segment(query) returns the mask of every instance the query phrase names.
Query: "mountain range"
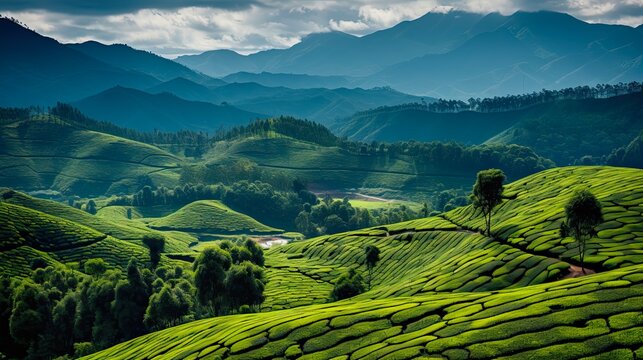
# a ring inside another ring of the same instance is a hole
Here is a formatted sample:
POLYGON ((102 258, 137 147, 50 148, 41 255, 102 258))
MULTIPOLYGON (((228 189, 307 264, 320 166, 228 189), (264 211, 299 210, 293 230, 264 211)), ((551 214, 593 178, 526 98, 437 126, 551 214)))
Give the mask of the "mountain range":
POLYGON ((212 76, 240 77, 236 72, 253 72, 290 73, 320 76, 347 76, 352 86, 389 86, 404 92, 435 97, 466 99, 470 97, 486 97, 535 91, 545 88, 555 89, 585 84, 610 83, 640 79, 643 74, 643 33, 637 28, 619 25, 589 24, 566 14, 551 12, 518 12, 507 16, 496 13, 484 15, 453 11, 446 13, 429 13, 422 17, 362 37, 336 32, 312 34, 290 48, 264 51, 249 55, 242 55, 226 50, 209 51, 199 55, 180 56, 175 61, 212 76))

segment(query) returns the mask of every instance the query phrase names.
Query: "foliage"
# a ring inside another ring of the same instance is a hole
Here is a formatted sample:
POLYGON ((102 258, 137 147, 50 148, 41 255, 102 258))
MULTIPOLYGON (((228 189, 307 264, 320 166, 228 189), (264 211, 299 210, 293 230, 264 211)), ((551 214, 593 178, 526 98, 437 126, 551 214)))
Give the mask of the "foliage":
POLYGON ((368 272, 368 280, 367 284, 368 286, 368 290, 371 290, 372 274, 373 269, 380 259, 380 252, 379 248, 371 244, 365 245, 365 264, 367 268, 368 272))
POLYGON ((210 308, 212 312, 216 314, 221 313, 223 302, 225 287, 225 277, 227 272, 232 264, 232 260, 230 254, 223 250, 217 247, 208 247, 199 255, 193 265, 193 269, 195 274, 195 284, 197 291, 197 297, 201 304, 210 308))
POLYGON ((148 246, 149 252, 150 261, 152 268, 156 268, 159 263, 161 258, 161 254, 164 250, 165 246, 165 237, 158 235, 145 235, 142 240, 144 245, 148 246))
POLYGON ((486 222, 486 232, 487 236, 491 236, 491 217, 493 209, 502 202, 503 188, 504 190, 503 183, 506 177, 502 171, 497 169, 491 169, 478 172, 476 182, 474 185, 471 199, 474 207, 480 209, 486 222))
POLYGON ((572 236, 578 243, 579 258, 582 270, 585 272, 584 261, 588 238, 596 235, 595 227, 599 225, 603 222, 602 207, 600 203, 594 195, 588 189, 584 189, 575 191, 571 198, 565 206, 566 222, 561 224, 561 234, 563 237, 572 236))
POLYGON ((266 280, 262 268, 248 261, 244 261, 240 263, 232 265, 226 275, 225 281, 226 297, 229 306, 233 309, 239 309, 242 305, 255 306, 261 304, 264 300, 263 294, 266 280))
POLYGON ((362 277, 351 267, 348 271, 343 274, 338 278, 330 295, 330 299, 333 301, 337 301, 353 297, 360 294, 365 291, 362 277))

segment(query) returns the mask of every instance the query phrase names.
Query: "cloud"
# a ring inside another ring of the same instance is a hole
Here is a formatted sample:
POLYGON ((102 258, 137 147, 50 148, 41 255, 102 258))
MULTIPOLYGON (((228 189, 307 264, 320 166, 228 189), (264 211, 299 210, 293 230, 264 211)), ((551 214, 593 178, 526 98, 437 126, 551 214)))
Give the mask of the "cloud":
POLYGON ((133 47, 151 51, 169 57, 218 49, 230 49, 244 54, 272 48, 285 48, 293 45, 312 32, 341 31, 360 36, 391 26, 403 21, 417 18, 430 11, 443 12, 454 9, 480 13, 497 11, 506 15, 519 10, 531 11, 544 10, 566 12, 585 21, 623 24, 637 27, 643 20, 643 0, 376 0, 227 0, 0 0, 0 12, 18 19, 40 33, 53 37, 62 42, 77 42, 95 40, 106 43, 126 43, 133 47))
POLYGON ((255 0, 49 0, 45 1, 39 0, 2 0, 0 7, 2 10, 11 11, 42 10, 61 13, 76 14, 120 14, 138 11, 144 9, 164 9, 168 10, 179 9, 187 7, 198 7, 224 9, 235 10, 246 9, 253 5, 261 4, 255 0))
POLYGON ((329 20, 329 29, 336 31, 340 31, 350 33, 357 33, 370 29, 369 25, 361 21, 339 20, 339 21, 333 19, 329 20))

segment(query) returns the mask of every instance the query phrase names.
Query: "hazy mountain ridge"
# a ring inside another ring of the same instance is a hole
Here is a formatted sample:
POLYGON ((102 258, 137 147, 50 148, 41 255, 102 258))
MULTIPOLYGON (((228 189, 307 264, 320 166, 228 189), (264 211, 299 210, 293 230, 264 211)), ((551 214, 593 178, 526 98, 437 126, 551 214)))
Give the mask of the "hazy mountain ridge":
POLYGON ((620 25, 590 24, 566 14, 551 12, 519 12, 506 16, 496 13, 481 15, 454 11, 444 14, 429 13, 422 17, 359 38, 335 32, 309 35, 291 48, 265 51, 249 55, 240 55, 227 50, 211 51, 203 54, 179 57, 176 61, 213 76, 221 76, 242 72, 290 73, 299 75, 354 76, 351 86, 390 86, 400 91, 437 97, 461 99, 537 91, 543 88, 555 89, 584 84, 610 83, 638 80, 643 76, 641 57, 643 53, 643 37, 639 29, 620 25))

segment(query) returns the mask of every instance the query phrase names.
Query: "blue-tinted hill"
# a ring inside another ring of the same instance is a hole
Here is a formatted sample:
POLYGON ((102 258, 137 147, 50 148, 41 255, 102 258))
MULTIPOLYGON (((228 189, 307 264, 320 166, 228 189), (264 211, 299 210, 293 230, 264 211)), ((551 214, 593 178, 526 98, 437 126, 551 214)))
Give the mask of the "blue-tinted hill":
POLYGON ((8 19, 0 18, 0 47, 2 51, 0 58, 0 87, 4 90, 0 91, 0 106, 51 105, 58 101, 71 101, 85 97, 118 85, 136 88, 146 88, 161 82, 155 78, 138 71, 122 69, 88 56, 59 43, 55 40, 38 34, 8 19))
POLYGON ((118 86, 74 103, 74 105, 87 115, 98 120, 108 121, 118 125, 144 131, 149 131, 157 129, 163 131, 173 131, 185 129, 192 130, 214 132, 221 128, 228 128, 233 126, 245 124, 255 119, 265 117, 261 114, 245 111, 229 105, 215 105, 211 103, 185 100, 169 93, 151 94, 138 90, 118 86))

